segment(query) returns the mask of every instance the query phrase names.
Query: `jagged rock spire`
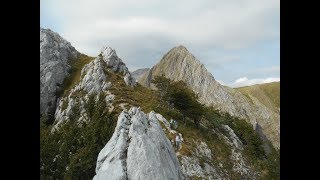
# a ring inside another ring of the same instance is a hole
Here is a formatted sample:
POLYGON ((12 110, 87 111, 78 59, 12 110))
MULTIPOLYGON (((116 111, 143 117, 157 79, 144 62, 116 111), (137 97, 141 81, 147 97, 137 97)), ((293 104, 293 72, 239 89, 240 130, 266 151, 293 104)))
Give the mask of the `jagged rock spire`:
POLYGON ((136 85, 136 80, 132 77, 130 72, 126 66, 123 62, 117 55, 115 50, 110 47, 106 46, 102 46, 104 47, 102 48, 100 54, 104 62, 106 62, 108 68, 112 69, 112 71, 121 73, 125 76, 124 79, 124 80, 127 85, 134 86, 136 85))

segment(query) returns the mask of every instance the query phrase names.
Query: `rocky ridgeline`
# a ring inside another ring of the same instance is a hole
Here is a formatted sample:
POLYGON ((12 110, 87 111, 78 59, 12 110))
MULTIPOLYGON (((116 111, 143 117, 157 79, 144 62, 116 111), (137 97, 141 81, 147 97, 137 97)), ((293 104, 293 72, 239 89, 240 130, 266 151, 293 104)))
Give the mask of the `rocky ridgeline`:
POLYGON ((136 85, 136 81, 129 71, 128 69, 121 59, 117 56, 116 51, 109 47, 103 47, 101 51, 101 56, 103 60, 106 64, 106 67, 111 69, 112 71, 122 73, 124 76, 124 80, 126 84, 130 86, 134 86, 136 85))
POLYGON ((81 72, 80 81, 70 91, 67 97, 62 97, 59 101, 58 106, 56 110, 55 116, 56 120, 56 127, 63 121, 68 119, 72 109, 75 105, 79 106, 81 115, 79 121, 84 120, 89 121, 84 105, 88 100, 89 95, 94 93, 98 99, 99 93, 103 93, 105 96, 105 100, 109 107, 109 109, 113 109, 112 104, 113 99, 116 97, 107 90, 112 86, 112 82, 108 81, 108 76, 104 71, 111 71, 119 73, 124 75, 124 82, 129 86, 135 86, 136 82, 126 66, 122 61, 116 54, 115 50, 109 47, 104 47, 101 51, 100 55, 92 61, 84 66, 81 72), (81 94, 80 96, 77 94, 81 94), (67 103, 67 105, 64 104, 67 103))
POLYGON ((260 124, 264 136, 268 138, 276 148, 280 148, 280 115, 267 108, 267 107, 260 103, 254 103, 237 90, 219 84, 199 60, 194 57, 184 46, 179 46, 172 49, 166 54, 163 57, 159 63, 154 66, 139 79, 139 83, 147 87, 155 88, 151 82, 155 76, 164 75, 168 78, 175 81, 183 80, 199 97, 199 101, 208 106, 212 106, 222 112, 226 112, 233 116, 244 119, 251 123, 255 127, 256 123, 260 124))
MULTIPOLYGON (((113 135, 107 144, 100 152, 98 156, 96 168, 96 174, 93 180, 106 179, 130 179, 134 180, 139 179, 192 179, 195 177, 206 179, 231 179, 229 172, 225 171, 221 163, 215 165, 212 160, 214 153, 203 140, 192 140, 195 145, 190 155, 184 155, 180 154, 180 149, 185 146, 183 138, 180 148, 175 152, 172 144, 164 132, 167 131, 175 135, 178 133, 182 136, 178 131, 170 129, 168 121, 161 115, 152 111, 148 114, 146 114, 134 106, 129 110, 125 110, 119 115, 116 127, 113 135), (163 130, 161 124, 162 122, 165 128, 163 130)), ((260 176, 259 172, 255 172, 254 168, 249 165, 242 154, 243 146, 240 140, 230 127, 226 125, 223 128, 227 134, 215 131, 213 132, 218 135, 219 139, 226 142, 229 146, 231 150, 230 160, 233 164, 232 171, 240 174, 242 178, 256 179, 260 176)))
MULTIPOLYGON (((148 115, 135 107, 131 107, 130 110, 123 110, 118 119, 114 134, 99 154, 97 159, 95 180, 102 179, 190 179, 196 177, 204 179, 230 179, 229 174, 221 164, 213 163, 214 149, 210 149, 206 142, 196 137, 191 141, 193 145, 191 155, 180 154, 181 147, 188 145, 183 142, 179 150, 175 152, 170 141, 166 135, 166 131, 172 134, 182 134, 175 130, 170 129, 169 123, 163 116, 152 111, 148 115), (166 127, 162 130, 161 123, 166 127)), ((112 103, 116 97, 107 90, 116 82, 111 82, 108 75, 110 71, 123 75, 123 80, 127 86, 135 86, 136 82, 126 66, 111 47, 103 47, 98 57, 84 66, 79 79, 73 87, 62 97, 57 100, 56 94, 65 78, 69 75, 70 66, 69 61, 81 55, 70 44, 54 32, 40 28, 40 69, 41 111, 46 113, 50 110, 55 113, 55 127, 69 119, 75 106, 79 109, 80 117, 78 122, 90 120, 85 108, 90 95, 94 94, 96 103, 102 97, 111 112, 114 108, 112 103), (58 101, 56 109, 54 109, 56 101, 58 101)), ((179 47, 174 50, 179 52, 165 55, 170 59, 181 59, 168 66, 163 66, 163 70, 170 72, 172 76, 165 74, 175 80, 187 78, 187 82, 195 85, 196 92, 204 94, 200 89, 214 87, 217 92, 216 94, 205 94, 209 97, 214 96, 220 104, 224 102, 235 112, 239 111, 234 98, 238 97, 245 107, 247 101, 233 89, 227 90, 215 81, 211 74, 206 71, 204 67, 183 47, 179 47), (175 63, 181 63, 182 72, 171 70, 175 63), (188 62, 191 57, 193 64, 188 62), (201 83, 207 84, 203 88, 201 83), (226 98, 225 102, 220 98, 226 98), (181 57, 181 53, 186 55, 181 57), (228 102, 232 101, 231 106, 228 102)), ((259 172, 255 172, 242 156, 243 146, 240 140, 229 126, 223 126, 226 133, 216 132, 220 140, 227 142, 231 150, 230 160, 233 164, 232 171, 239 173, 243 179, 257 179, 259 172)), ((146 73, 141 78, 147 78, 149 83, 154 74, 163 72, 156 66, 146 73)), ((267 110, 261 109, 255 113, 265 114, 266 118, 270 118, 267 110)), ((264 124, 260 122, 256 126, 263 130, 264 124)), ((242 113, 246 114, 247 108, 239 109, 242 113)))
MULTIPOLYGON (((195 177, 206 179, 230 179, 230 172, 226 171, 222 164, 216 165, 213 163, 213 159, 214 154, 205 141, 200 140, 195 137, 192 140, 195 145, 192 149, 191 155, 186 155, 180 154, 179 150, 184 146, 186 146, 185 143, 182 143, 179 149, 176 154, 177 154, 184 176, 188 179, 192 179, 195 177)), ((238 136, 234 132, 228 125, 223 125, 223 129, 225 130, 226 134, 223 133, 217 130, 211 130, 218 136, 220 140, 226 142, 231 150, 231 154, 229 158, 232 163, 232 171, 240 174, 242 178, 253 179, 258 179, 260 176, 260 172, 256 172, 254 168, 249 164, 242 154, 243 149, 243 145, 238 136)), ((175 136, 175 134, 179 134, 183 142, 183 134, 175 130, 170 129, 168 121, 160 114, 156 114, 159 121, 163 123, 166 128, 164 131, 167 131, 175 136)))
POLYGON ((121 59, 117 56, 116 51, 109 47, 104 47, 102 48, 99 56, 89 63, 85 65, 81 72, 81 78, 78 84, 70 90, 66 97, 58 97, 58 91, 61 90, 63 82, 70 74, 71 68, 70 61, 77 58, 81 55, 69 42, 64 39, 58 34, 48 29, 40 28, 40 113, 53 114, 55 115, 56 123, 67 119, 70 114, 70 110, 77 104, 81 109, 81 119, 86 119, 86 114, 83 108, 84 102, 88 99, 88 95, 93 93, 98 94, 102 92, 106 93, 106 98, 109 103, 115 97, 106 90, 111 86, 111 82, 108 83, 107 76, 103 70, 111 71, 122 74, 124 77, 124 82, 129 86, 136 86, 136 80, 131 75, 128 69, 121 59), (82 92, 82 96, 76 96, 78 92, 82 92))
POLYGON ((40 113, 53 114, 55 110, 56 106, 57 95, 56 94, 59 90, 62 84, 64 79, 68 76, 71 69, 69 62, 73 59, 77 58, 80 54, 69 42, 64 39, 58 34, 54 32, 49 29, 40 28, 40 113))
POLYGON ((153 112, 146 114, 136 107, 132 107, 129 111, 123 111, 119 116, 116 128, 113 135, 109 141, 99 154, 96 167, 96 174, 93 179, 95 180, 114 179, 130 179, 134 180, 143 179, 153 179, 157 180, 170 179, 184 179, 179 163, 174 150, 170 142, 164 133, 157 117, 157 114, 153 112))

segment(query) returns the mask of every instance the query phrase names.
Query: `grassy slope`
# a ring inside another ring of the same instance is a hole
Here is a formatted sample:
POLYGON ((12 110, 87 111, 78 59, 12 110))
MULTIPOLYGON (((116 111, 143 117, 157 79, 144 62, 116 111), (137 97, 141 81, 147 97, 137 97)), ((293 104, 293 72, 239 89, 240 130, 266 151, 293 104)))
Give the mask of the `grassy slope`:
POLYGON ((140 106, 143 111, 146 112, 150 112, 158 102, 157 95, 156 97, 155 92, 147 88, 142 86, 139 84, 135 87, 131 87, 126 85, 123 79, 123 75, 109 71, 105 70, 105 72, 107 76, 107 81, 109 81, 113 84, 109 90, 111 93, 115 95, 115 99, 113 103, 114 108, 115 106, 115 110, 119 115, 122 110, 119 105, 122 103, 127 103, 126 108, 130 108, 130 106, 140 106))
MULTIPOLYGON (((177 131, 183 134, 184 141, 182 148, 179 152, 182 155, 191 156, 197 145, 195 141, 202 141, 206 143, 213 153, 212 159, 206 159, 200 158, 200 162, 203 166, 204 161, 217 167, 218 167, 220 162, 223 166, 223 168, 230 175, 231 179, 236 179, 240 175, 232 171, 232 163, 229 158, 231 154, 231 148, 210 129, 214 128, 218 132, 223 133, 219 127, 222 124, 229 124, 235 120, 228 116, 224 116, 220 114, 212 109, 208 108, 204 123, 207 128, 202 126, 199 128, 195 127, 192 120, 188 119, 186 125, 183 125, 181 113, 175 109, 171 109, 161 106, 157 92, 140 85, 134 88, 126 86, 123 80, 123 76, 112 72, 107 72, 109 79, 113 84, 109 91, 116 95, 115 101, 113 103, 117 115, 123 110, 118 105, 122 103, 127 103, 126 109, 131 107, 129 106, 140 106, 145 113, 148 113, 152 110, 163 115, 167 119, 173 118, 177 120, 179 125, 177 131)), ((266 172, 267 176, 269 175, 268 170, 261 165, 261 160, 253 159, 252 150, 249 149, 242 155, 253 164, 258 171, 266 172)), ((175 136, 169 133, 168 131, 165 132, 170 141, 175 136)), ((251 128, 253 133, 254 131, 248 123, 247 128, 251 128)), ((243 133, 244 129, 236 132, 237 133, 243 133)), ((241 121, 246 125, 246 121, 241 121)), ((248 146, 248 148, 252 148, 252 146, 248 146)))
MULTIPOLYGON (((207 114, 205 115, 206 121, 205 125, 209 128, 200 127, 200 128, 195 127, 192 120, 188 119, 186 124, 184 127, 182 120, 182 114, 178 111, 174 109, 169 109, 160 104, 160 102, 157 91, 152 90, 139 84, 135 87, 127 86, 123 80, 123 75, 106 70, 107 77, 107 81, 111 81, 112 85, 109 91, 116 96, 113 104, 115 112, 118 116, 122 110, 119 105, 123 103, 129 104, 125 106, 128 110, 132 106, 140 106, 145 113, 148 113, 152 110, 163 115, 166 119, 173 118, 177 120, 179 125, 177 130, 183 134, 184 144, 179 152, 182 155, 190 156, 197 146, 195 141, 202 141, 206 143, 213 153, 212 159, 199 159, 202 164, 205 162, 212 164, 214 164, 217 168, 220 162, 231 177, 236 179, 239 174, 234 173, 232 170, 232 164, 229 158, 231 154, 231 150, 229 146, 214 133, 210 129, 214 128, 220 132, 219 129, 220 124, 228 124, 235 119, 221 115, 212 109, 208 108, 207 114)), ((174 136, 166 132, 167 137, 171 140, 174 136)), ((250 154, 243 154, 248 159, 252 158, 250 154)), ((257 167, 255 168, 265 171, 265 168, 257 167)), ((251 163, 258 164, 257 160, 251 163)))
POLYGON ((251 99, 256 99, 269 108, 275 111, 277 113, 280 107, 280 82, 273 82, 271 83, 261 84, 250 86, 235 88, 245 95, 251 99))
POLYGON ((80 81, 81 70, 82 70, 84 66, 96 58, 94 57, 92 57, 82 54, 76 59, 74 59, 70 61, 71 68, 71 72, 69 76, 64 80, 62 87, 62 89, 59 93, 59 95, 64 96, 66 96, 71 89, 80 81))
MULTIPOLYGON (((173 109, 169 109, 164 107, 160 105, 160 103, 157 92, 143 86, 139 84, 135 87, 130 87, 126 85, 123 80, 123 76, 117 73, 105 70, 105 72, 107 75, 107 81, 111 81, 112 85, 109 91, 115 95, 115 99, 113 103, 114 108, 116 114, 120 114, 122 110, 119 105, 123 103, 129 104, 125 106, 128 110, 132 106, 140 106, 142 110, 146 113, 148 113, 152 110, 163 115, 167 120, 171 117, 177 120, 179 125, 177 130, 183 134, 184 144, 181 150, 179 151, 181 155, 185 155, 190 156, 192 151, 196 148, 195 140, 203 141, 206 142, 214 154, 212 159, 208 160, 202 159, 200 163, 208 162, 218 166, 219 163, 222 163, 225 168, 228 172, 231 172, 232 164, 229 159, 231 152, 230 148, 228 146, 224 141, 219 139, 218 136, 208 129, 202 127, 198 128, 194 127, 193 122, 189 119, 187 122, 186 126, 182 126, 182 116, 177 110, 173 109)), ((173 138, 173 135, 166 132, 166 134, 170 140, 173 138)), ((235 174, 230 173, 230 175, 235 177, 235 174)))

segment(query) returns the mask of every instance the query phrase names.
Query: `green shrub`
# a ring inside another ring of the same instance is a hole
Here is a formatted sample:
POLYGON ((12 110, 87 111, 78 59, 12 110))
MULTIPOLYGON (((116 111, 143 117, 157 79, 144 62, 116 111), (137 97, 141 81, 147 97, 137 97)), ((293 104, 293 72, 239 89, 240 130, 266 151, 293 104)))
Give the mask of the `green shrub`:
POLYGON ((78 120, 80 116, 79 106, 73 106, 71 115, 69 116, 70 120, 62 124, 58 130, 50 134, 51 126, 43 126, 40 130, 40 163, 41 169, 40 173, 41 179, 47 179, 51 178, 56 179, 91 179, 95 174, 95 167, 98 154, 112 136, 116 123, 117 116, 113 113, 108 113, 103 96, 101 94, 98 103, 91 103, 95 100, 90 96, 89 100, 85 107, 91 111, 89 117, 90 121, 82 123, 80 127, 78 120))

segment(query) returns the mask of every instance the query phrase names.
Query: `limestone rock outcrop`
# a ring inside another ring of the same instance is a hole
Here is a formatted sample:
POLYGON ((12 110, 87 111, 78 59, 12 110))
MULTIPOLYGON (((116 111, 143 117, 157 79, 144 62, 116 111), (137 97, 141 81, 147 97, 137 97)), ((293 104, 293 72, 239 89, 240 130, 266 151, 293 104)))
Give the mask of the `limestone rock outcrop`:
POLYGON ((56 94, 62 84, 64 80, 69 74, 71 67, 69 64, 70 60, 77 58, 80 54, 69 42, 64 39, 58 34, 54 32, 49 29, 40 28, 40 113, 53 114, 55 110, 56 106, 57 96, 56 94))
POLYGON ((100 152, 98 156, 96 168, 96 174, 93 179, 95 180, 114 179, 133 179, 131 180, 148 179, 162 180, 165 179, 184 179, 179 163, 174 150, 170 142, 164 133, 157 117, 156 113, 152 112, 146 114, 136 107, 132 107, 129 111, 123 111, 119 116, 116 128, 113 135, 107 144, 100 152))
POLYGON ((106 72, 107 71, 112 71, 124 75, 124 80, 127 86, 135 86, 136 82, 126 66, 122 61, 116 54, 115 50, 109 47, 103 47, 101 52, 99 56, 84 66, 81 71, 80 80, 70 91, 67 97, 61 97, 58 104, 55 114, 56 127, 65 120, 67 120, 71 112, 71 110, 74 106, 78 106, 80 108, 81 116, 81 120, 88 120, 84 106, 88 99, 88 96, 92 94, 98 95, 102 92, 106 97, 106 101, 112 110, 112 105, 111 101, 113 101, 115 97, 108 90, 112 85, 106 72), (81 96, 75 95, 81 93, 81 96))
POLYGON ((124 76, 124 80, 127 85, 134 86, 136 85, 136 81, 126 66, 123 62, 117 55, 115 50, 109 47, 103 47, 101 51, 100 56, 106 64, 106 66, 112 70, 112 71, 122 73, 124 76))

